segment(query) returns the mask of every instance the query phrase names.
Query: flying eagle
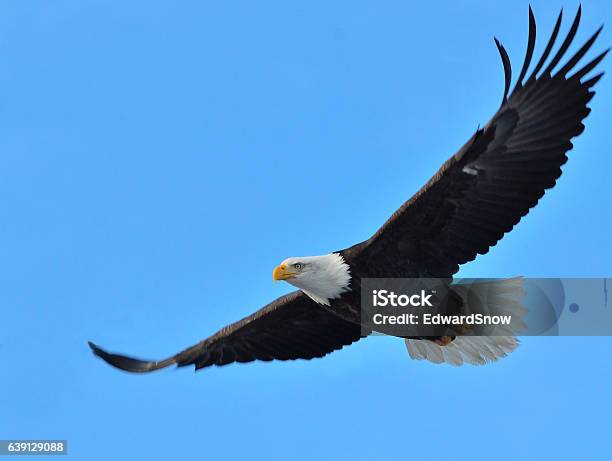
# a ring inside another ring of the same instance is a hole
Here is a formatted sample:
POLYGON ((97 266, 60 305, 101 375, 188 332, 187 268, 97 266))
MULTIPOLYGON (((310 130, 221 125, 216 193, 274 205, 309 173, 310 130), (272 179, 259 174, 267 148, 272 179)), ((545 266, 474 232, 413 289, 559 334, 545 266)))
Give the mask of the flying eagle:
MULTIPOLYGON (((149 372, 173 365, 181 366, 194 365, 196 370, 214 365, 220 366, 235 362, 307 359, 323 356, 365 337, 360 323, 361 279, 379 277, 431 277, 451 279, 461 265, 486 252, 519 222, 556 181, 572 147, 571 139, 584 131, 583 119, 591 112, 587 105, 594 95, 593 87, 604 73, 584 79, 604 58, 609 49, 574 72, 575 67, 591 47, 601 31, 601 27, 559 70, 553 72, 570 46, 579 26, 581 11, 580 6, 568 34, 551 60, 547 63, 562 22, 562 10, 545 49, 530 75, 526 77, 532 58, 536 37, 536 22, 529 7, 529 31, 526 55, 514 89, 510 93, 511 65, 504 47, 495 39, 505 72, 505 88, 501 106, 484 128, 478 129, 462 148, 445 162, 434 176, 411 198, 401 206, 371 238, 352 247, 321 256, 287 258, 273 272, 273 280, 284 280, 300 289, 274 301, 246 318, 225 327, 201 342, 165 360, 147 361, 107 352, 90 342, 93 353, 115 367, 132 372, 149 372)), ((517 346, 514 336, 483 337, 457 336, 405 338, 410 357, 437 362, 479 364, 500 359, 517 346)))

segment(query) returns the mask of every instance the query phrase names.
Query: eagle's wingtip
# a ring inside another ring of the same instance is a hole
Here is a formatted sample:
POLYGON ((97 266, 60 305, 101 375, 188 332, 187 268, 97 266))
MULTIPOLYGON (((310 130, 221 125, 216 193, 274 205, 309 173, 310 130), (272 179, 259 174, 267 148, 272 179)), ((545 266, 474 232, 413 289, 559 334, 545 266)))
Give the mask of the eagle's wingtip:
POLYGON ((102 359, 108 363, 115 366, 117 365, 111 360, 111 356, 108 352, 101 348, 91 341, 88 341, 88 345, 94 355, 102 359))
POLYGON ((99 348, 96 344, 91 341, 88 341, 88 345, 92 352, 96 355, 100 356, 103 351, 103 350, 99 348))
POLYGON ((176 359, 175 356, 169 358, 161 361, 152 361, 142 360, 119 354, 110 353, 96 345, 96 344, 88 340, 88 344, 94 355, 100 358, 111 366, 128 372, 139 373, 148 372, 164 368, 176 363, 176 359))

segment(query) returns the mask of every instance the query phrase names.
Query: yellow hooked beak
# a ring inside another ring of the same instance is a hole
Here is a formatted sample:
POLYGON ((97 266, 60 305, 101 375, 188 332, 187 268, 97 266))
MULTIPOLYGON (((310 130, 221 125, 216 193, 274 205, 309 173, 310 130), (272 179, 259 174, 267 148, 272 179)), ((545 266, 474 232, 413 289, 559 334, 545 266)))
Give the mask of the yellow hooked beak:
POLYGON ((291 278, 295 276, 296 272, 291 272, 287 266, 288 265, 282 264, 274 268, 273 273, 273 279, 275 282, 281 280, 286 280, 291 278))

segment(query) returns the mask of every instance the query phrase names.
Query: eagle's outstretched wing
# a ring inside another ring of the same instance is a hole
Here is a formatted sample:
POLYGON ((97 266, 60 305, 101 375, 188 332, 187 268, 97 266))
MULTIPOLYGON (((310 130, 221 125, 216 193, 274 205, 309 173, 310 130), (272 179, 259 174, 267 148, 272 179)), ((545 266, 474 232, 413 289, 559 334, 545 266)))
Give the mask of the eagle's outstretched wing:
POLYGON ((466 144, 448 160, 425 186, 399 208, 369 240, 344 251, 369 276, 419 276, 448 277, 457 272, 459 265, 472 260, 479 254, 484 254, 518 223, 556 181, 567 158, 565 154, 573 147, 570 140, 584 131, 582 120, 591 112, 587 105, 595 93, 592 89, 603 73, 584 79, 603 59, 608 50, 600 54, 578 71, 573 70, 590 48, 600 32, 601 28, 557 71, 552 73, 570 46, 578 28, 581 13, 579 9, 567 36, 548 64, 544 68, 558 34, 562 17, 561 12, 544 52, 529 77, 524 81, 533 54, 536 37, 536 24, 530 7, 529 12, 529 37, 525 59, 514 89, 508 97, 511 80, 511 66, 505 48, 495 39, 505 70, 505 90, 501 107, 484 128, 478 130, 466 144))
POLYGON ((224 365, 235 362, 306 359, 320 357, 359 340, 361 336, 361 327, 357 324, 347 322, 328 312, 299 290, 279 298, 253 314, 235 323, 228 325, 210 337, 187 349, 169 358, 159 361, 146 361, 107 352, 90 342, 89 344, 93 352, 114 367, 131 372, 148 372, 174 365, 180 366, 195 365, 196 370, 213 365, 224 365))

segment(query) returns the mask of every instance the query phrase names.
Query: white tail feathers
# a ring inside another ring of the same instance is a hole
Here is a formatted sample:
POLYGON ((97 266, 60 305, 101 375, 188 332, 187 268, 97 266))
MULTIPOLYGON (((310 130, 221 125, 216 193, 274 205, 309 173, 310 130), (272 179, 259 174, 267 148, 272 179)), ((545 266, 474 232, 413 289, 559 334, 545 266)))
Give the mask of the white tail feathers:
POLYGON ((504 357, 518 346, 519 342, 514 336, 458 336, 449 344, 445 346, 441 346, 432 341, 407 339, 405 340, 408 351, 411 358, 419 360, 427 360, 434 363, 446 363, 457 366, 467 363, 475 365, 479 365, 498 360, 500 358, 504 357))
POLYGON ((457 366, 467 363, 475 365, 479 365, 498 360, 514 350, 520 342, 513 335, 527 327, 521 319, 528 311, 519 303, 524 295, 522 278, 518 277, 510 279, 462 285, 454 285, 453 289, 462 297, 465 304, 469 306, 475 303, 485 307, 491 315, 510 315, 512 320, 509 325, 497 325, 489 336, 458 336, 446 346, 439 345, 433 341, 425 340, 405 339, 406 347, 411 358, 419 360, 426 360, 436 363, 446 363, 457 366))

